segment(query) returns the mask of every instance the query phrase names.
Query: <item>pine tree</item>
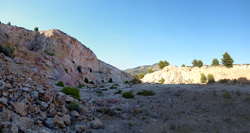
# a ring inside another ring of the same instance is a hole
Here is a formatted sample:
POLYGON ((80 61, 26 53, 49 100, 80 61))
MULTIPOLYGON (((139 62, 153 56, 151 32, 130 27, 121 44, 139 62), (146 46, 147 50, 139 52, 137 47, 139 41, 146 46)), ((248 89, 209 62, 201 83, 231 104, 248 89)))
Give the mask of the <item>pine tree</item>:
POLYGON ((215 58, 214 58, 212 62, 211 66, 218 66, 219 64, 219 60, 215 58))
POLYGON ((148 73, 153 73, 153 71, 150 67, 148 70, 148 73))
POLYGON ((223 65, 228 68, 233 67, 233 63, 234 61, 231 57, 226 51, 223 55, 223 58, 221 60, 223 65))

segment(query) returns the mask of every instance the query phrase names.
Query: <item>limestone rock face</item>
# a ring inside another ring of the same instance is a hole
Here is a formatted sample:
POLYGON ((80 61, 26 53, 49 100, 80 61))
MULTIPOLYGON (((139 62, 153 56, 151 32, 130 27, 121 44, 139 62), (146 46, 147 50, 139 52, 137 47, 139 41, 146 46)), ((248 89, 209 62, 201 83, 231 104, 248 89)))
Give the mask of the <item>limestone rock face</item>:
POLYGON ((165 79, 165 84, 183 84, 181 83, 187 84, 196 83, 200 83, 201 73, 203 73, 207 76, 209 73, 214 75, 215 81, 219 81, 225 79, 231 80, 231 81, 235 79, 243 83, 249 82, 250 78, 250 65, 235 65, 231 68, 227 68, 223 66, 204 66, 200 68, 196 67, 182 67, 168 66, 164 68, 161 70, 145 75, 143 79, 142 78, 142 82, 147 83, 158 83, 161 78, 165 79))
POLYGON ((63 81, 67 85, 75 86, 83 81, 86 76, 90 81, 97 83, 103 82, 101 81, 108 82, 111 77, 114 82, 121 83, 132 80, 134 78, 132 76, 116 68, 97 59, 96 55, 88 48, 74 38, 58 30, 53 29, 46 31, 42 31, 36 32, 24 29, 19 27, 2 24, 0 24, 0 46, 10 46, 13 50, 14 58, 15 62, 19 65, 26 76, 30 77, 34 80, 45 83, 47 79, 51 79, 57 81, 63 81), (81 72, 78 71, 78 66, 81 70, 81 72))

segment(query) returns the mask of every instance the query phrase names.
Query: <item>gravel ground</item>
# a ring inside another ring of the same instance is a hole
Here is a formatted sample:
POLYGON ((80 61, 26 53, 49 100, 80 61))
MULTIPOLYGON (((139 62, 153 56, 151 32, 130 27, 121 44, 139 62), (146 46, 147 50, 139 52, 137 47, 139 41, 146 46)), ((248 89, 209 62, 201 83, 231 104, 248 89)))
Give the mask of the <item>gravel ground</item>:
POLYGON ((121 84, 105 84, 98 87, 86 88, 88 87, 80 88, 81 98, 92 103, 90 108, 104 123, 104 128, 97 130, 88 130, 92 132, 104 132, 108 133, 113 132, 137 132, 154 133, 177 132, 210 132, 214 133, 235 132, 250 132, 250 85, 227 85, 223 84, 201 85, 172 85, 150 84, 139 84, 135 85, 121 84), (135 97, 130 99, 123 98, 121 94, 113 94, 119 90, 122 90, 122 93, 128 91, 132 91, 135 97), (143 90, 153 90, 156 94, 152 96, 148 96, 136 95, 136 93, 143 90), (229 96, 223 96, 223 94, 229 92, 229 96))

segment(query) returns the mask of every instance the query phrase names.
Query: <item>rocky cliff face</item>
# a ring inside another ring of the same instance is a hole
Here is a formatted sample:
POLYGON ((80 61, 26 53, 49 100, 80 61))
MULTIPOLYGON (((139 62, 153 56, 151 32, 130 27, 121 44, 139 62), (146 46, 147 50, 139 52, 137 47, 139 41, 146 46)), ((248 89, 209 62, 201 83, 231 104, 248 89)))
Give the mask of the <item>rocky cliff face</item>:
POLYGON ((143 79, 142 78, 142 82, 154 83, 158 83, 161 78, 165 79, 165 84, 183 84, 181 83, 187 84, 196 83, 200 83, 201 73, 203 73, 206 75, 210 74, 209 73, 214 75, 215 81, 219 81, 223 79, 233 80, 235 79, 239 81, 244 83, 249 82, 250 78, 250 65, 235 65, 231 68, 227 68, 223 66, 210 67, 206 66, 200 68, 196 67, 182 67, 168 66, 161 70, 150 74, 145 75, 143 79))
POLYGON ((25 29, 19 27, 2 24, 0 24, 0 46, 7 46, 13 49, 14 60, 17 65, 22 69, 23 73, 34 80, 45 83, 49 79, 56 81, 60 81, 61 80, 68 85, 74 86, 80 83, 83 83, 85 76, 90 81, 97 83, 103 82, 108 82, 111 77, 113 81, 119 83, 132 80, 133 78, 132 76, 116 68, 97 59, 96 55, 88 48, 83 45, 79 41, 72 37, 58 30, 53 29, 46 31, 42 31, 36 32, 25 29))
POLYGON ((148 69, 150 68, 154 71, 157 71, 161 69, 159 68, 158 64, 154 64, 152 65, 147 65, 141 66, 134 68, 124 70, 124 72, 126 72, 132 75, 138 75, 140 73, 144 74, 144 75, 148 73, 148 69))

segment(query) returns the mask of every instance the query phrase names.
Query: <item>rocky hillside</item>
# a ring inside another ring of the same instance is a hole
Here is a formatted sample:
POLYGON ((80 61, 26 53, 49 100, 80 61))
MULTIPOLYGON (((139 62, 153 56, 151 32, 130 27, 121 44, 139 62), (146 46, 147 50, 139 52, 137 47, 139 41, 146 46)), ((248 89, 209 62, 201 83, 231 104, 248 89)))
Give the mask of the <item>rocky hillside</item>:
POLYGON ((132 80, 134 78, 132 76, 116 68, 97 59, 96 55, 88 48, 74 38, 66 34, 59 30, 53 29, 46 31, 41 31, 37 32, 14 26, 0 24, 0 46, 5 49, 10 49, 11 53, 14 61, 26 76, 31 78, 36 81, 43 83, 45 84, 48 79, 56 81, 62 81, 68 85, 75 86, 79 84, 79 83, 84 84, 83 79, 87 78, 95 83, 108 82, 111 78, 114 82, 121 83, 132 80))
POLYGON ((134 68, 123 70, 126 72, 132 75, 138 75, 140 73, 144 74, 144 75, 148 73, 148 69, 150 68, 154 71, 156 71, 160 70, 158 64, 155 64, 151 65, 147 65, 141 66, 134 68))
POLYGON ((200 83, 201 73, 203 73, 206 75, 210 74, 209 73, 214 75, 215 81, 219 81, 224 79, 228 79, 229 82, 232 82, 235 78, 239 82, 249 82, 250 76, 250 65, 235 65, 231 68, 227 68, 223 66, 218 66, 214 67, 208 66, 204 66, 200 68, 196 67, 182 67, 168 66, 159 71, 154 72, 150 74, 145 75, 143 79, 142 78, 142 82, 155 83, 159 83, 159 81, 162 77, 165 81, 164 84, 185 84, 200 83))

